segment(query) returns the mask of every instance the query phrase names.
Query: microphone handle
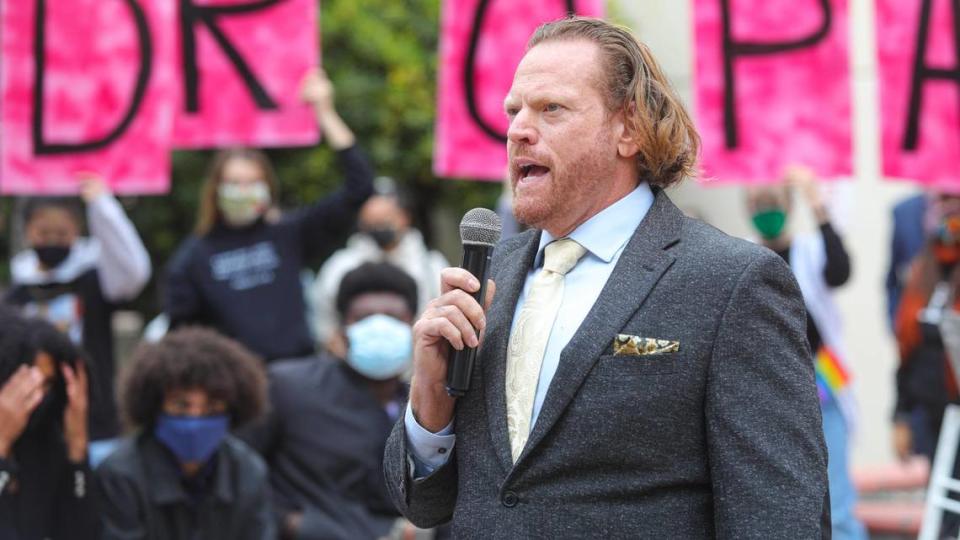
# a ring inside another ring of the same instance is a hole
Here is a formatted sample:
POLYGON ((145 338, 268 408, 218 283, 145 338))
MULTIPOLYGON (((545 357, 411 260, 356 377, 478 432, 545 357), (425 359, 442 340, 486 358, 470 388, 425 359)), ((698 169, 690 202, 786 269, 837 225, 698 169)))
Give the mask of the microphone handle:
MULTIPOLYGON (((462 397, 469 389, 477 351, 469 346, 459 351, 453 349, 448 365, 446 390, 449 395, 455 397, 462 397)), ((493 247, 479 244, 466 244, 463 248, 463 255, 461 266, 475 276, 481 284, 480 290, 473 295, 474 299, 483 306, 483 300, 486 295, 486 289, 493 247)))

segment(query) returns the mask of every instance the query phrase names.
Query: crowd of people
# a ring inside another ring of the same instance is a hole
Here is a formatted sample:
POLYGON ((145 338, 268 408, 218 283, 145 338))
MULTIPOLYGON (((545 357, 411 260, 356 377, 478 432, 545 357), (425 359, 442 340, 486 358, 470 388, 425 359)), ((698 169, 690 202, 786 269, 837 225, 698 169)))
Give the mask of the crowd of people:
POLYGON ((411 325, 422 306, 439 292, 439 273, 448 263, 412 225, 413 205, 394 180, 375 178, 370 163, 334 106, 334 89, 322 70, 306 75, 302 98, 312 106, 328 146, 338 154, 344 180, 340 189, 297 210, 279 209, 275 172, 264 152, 248 148, 227 149, 214 156, 200 197, 196 229, 158 273, 165 330, 142 341, 118 371, 111 315, 142 292, 152 275, 149 255, 136 229, 102 178, 83 177, 81 198, 37 197, 21 203, 25 249, 14 257, 0 317, 0 539, 168 539, 377 538, 424 534, 402 520, 386 494, 381 464, 385 440, 403 408, 412 350, 411 325), (306 286, 301 278, 307 259, 340 246, 324 263, 314 284, 306 286), (334 243, 350 230, 356 232, 343 247, 334 243))
MULTIPOLYGON (((34 198, 22 204, 24 250, 10 260, 11 276, 0 311, 0 537, 22 539, 307 539, 410 538, 426 534, 399 517, 385 484, 382 461, 387 437, 406 409, 414 320, 440 291, 440 272, 450 264, 412 225, 415 204, 394 180, 379 178, 335 108, 333 87, 321 70, 307 75, 302 98, 311 104, 327 144, 337 152, 344 180, 341 189, 294 211, 279 209, 276 174, 264 153, 247 147, 222 151, 213 160, 200 200, 196 229, 161 271, 162 309, 170 330, 157 341, 141 343, 118 374, 111 320, 115 310, 141 293, 155 269, 135 227, 100 178, 84 177, 80 198, 34 198), (321 266, 316 282, 306 287, 300 277, 306 262, 348 232, 355 234, 321 266)), ((812 172, 794 166, 780 183, 746 190, 747 207, 760 242, 790 264, 807 306, 807 339, 815 366, 829 463, 831 514, 835 538, 863 539, 867 535, 853 513, 856 498, 847 463, 848 443, 857 416, 850 388, 841 318, 832 293, 851 279, 852 261, 812 172), (792 233, 788 221, 798 195, 812 211, 818 229, 810 234, 792 233)), ((960 307, 960 195, 929 192, 896 207, 888 287, 891 325, 899 346, 901 364, 896 374, 895 451, 902 459, 916 453, 932 458, 945 406, 957 400, 957 385, 939 329, 945 311, 960 307)))

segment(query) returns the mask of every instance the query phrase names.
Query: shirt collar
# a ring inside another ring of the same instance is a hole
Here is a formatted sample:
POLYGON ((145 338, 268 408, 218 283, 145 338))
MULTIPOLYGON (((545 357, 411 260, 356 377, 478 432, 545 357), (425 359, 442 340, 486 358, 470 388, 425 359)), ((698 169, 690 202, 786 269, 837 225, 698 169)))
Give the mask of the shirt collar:
MULTIPOLYGON (((568 237, 583 246, 588 253, 606 263, 610 263, 621 249, 625 246, 654 203, 654 195, 647 182, 641 182, 633 191, 595 215, 575 229, 568 237)), ((544 248, 556 238, 546 231, 541 231, 535 267, 542 265, 544 248)))

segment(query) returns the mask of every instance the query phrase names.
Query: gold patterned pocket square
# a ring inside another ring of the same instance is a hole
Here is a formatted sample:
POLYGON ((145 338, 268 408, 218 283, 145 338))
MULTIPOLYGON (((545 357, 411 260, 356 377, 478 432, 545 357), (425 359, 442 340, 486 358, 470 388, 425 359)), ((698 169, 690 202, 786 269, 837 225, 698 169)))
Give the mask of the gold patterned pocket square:
POLYGON ((618 334, 613 343, 613 351, 615 356, 642 356, 655 355, 679 352, 680 345, 679 341, 674 341, 650 338, 646 338, 638 336, 622 334, 618 334))

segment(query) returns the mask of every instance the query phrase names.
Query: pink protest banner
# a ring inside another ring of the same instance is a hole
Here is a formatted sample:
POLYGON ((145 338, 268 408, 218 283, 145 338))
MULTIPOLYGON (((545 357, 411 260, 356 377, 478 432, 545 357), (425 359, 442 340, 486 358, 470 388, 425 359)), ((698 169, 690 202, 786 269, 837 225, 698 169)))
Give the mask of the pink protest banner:
POLYGON ((522 2, 511 0, 444 0, 442 7, 438 104, 438 114, 434 152, 434 171, 438 176, 496 180, 504 178, 507 162, 505 142, 508 123, 503 111, 503 101, 511 85, 514 73, 523 55, 526 42, 540 24, 560 18, 571 12, 587 16, 600 17, 604 15, 603 0, 526 0, 522 2))
POLYGON ((181 3, 181 29, 182 99, 175 124, 174 144, 184 148, 221 147, 234 145, 257 146, 295 146, 317 144, 319 133, 312 110, 299 99, 300 84, 308 69, 318 66, 318 0, 190 0, 181 3))
POLYGON ((0 35, 2 39, 2 61, 0 65, 0 194, 69 194, 78 192, 77 172, 94 172, 104 177, 116 192, 132 194, 164 193, 168 188, 170 148, 176 91, 175 52, 176 5, 168 0, 3 0, 0 4, 0 35))
POLYGON ((697 124, 703 140, 702 157, 703 178, 707 180, 758 182, 777 180, 789 164, 804 164, 826 179, 852 174, 851 93, 848 53, 847 0, 694 0, 696 53, 695 91, 697 124))
POLYGON ((882 152, 883 172, 886 177, 916 180, 926 184, 956 190, 960 185, 960 60, 957 56, 960 36, 955 35, 955 17, 960 17, 960 13, 953 13, 950 0, 881 0, 876 3, 882 133, 882 152))

